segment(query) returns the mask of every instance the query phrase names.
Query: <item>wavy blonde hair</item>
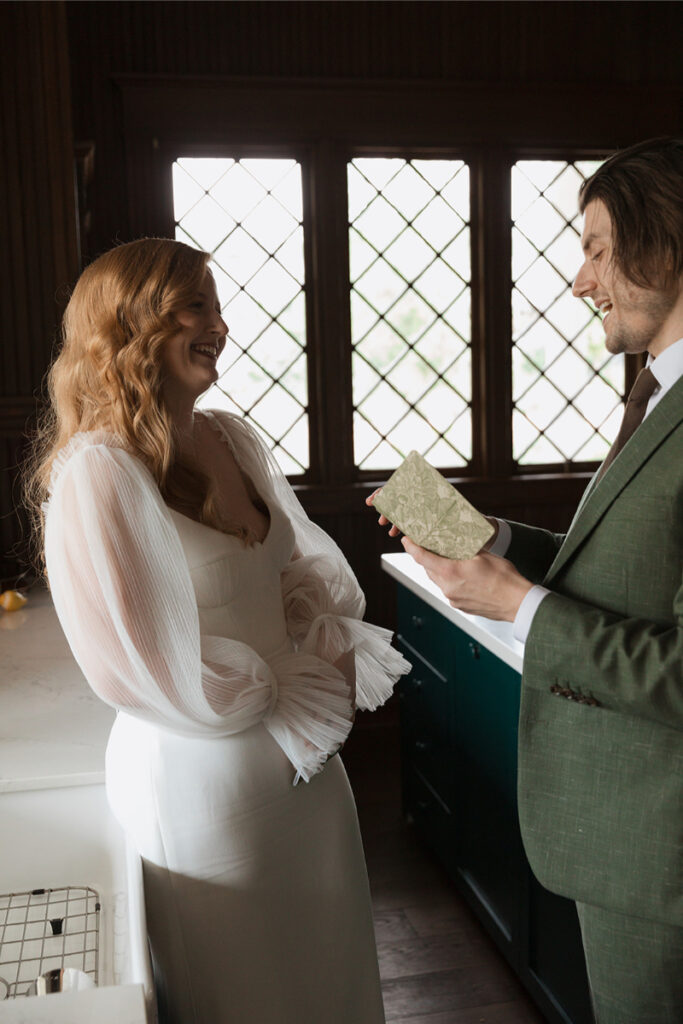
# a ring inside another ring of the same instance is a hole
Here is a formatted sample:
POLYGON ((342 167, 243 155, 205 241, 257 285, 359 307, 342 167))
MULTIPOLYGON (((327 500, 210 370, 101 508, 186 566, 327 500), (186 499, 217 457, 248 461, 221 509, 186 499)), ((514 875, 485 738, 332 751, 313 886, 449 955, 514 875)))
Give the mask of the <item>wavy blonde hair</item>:
POLYGON ((154 477, 166 502, 177 510, 225 532, 243 533, 219 521, 208 476, 180 460, 172 420, 163 400, 161 354, 167 341, 181 329, 175 314, 195 299, 207 269, 210 255, 171 239, 147 238, 119 246, 95 259, 83 272, 75 286, 62 320, 62 346, 47 375, 48 402, 34 435, 24 473, 24 499, 34 526, 35 560, 44 572, 43 549, 44 525, 41 505, 48 495, 51 468, 57 455, 77 432, 104 429, 118 436, 126 448, 143 461, 154 477))

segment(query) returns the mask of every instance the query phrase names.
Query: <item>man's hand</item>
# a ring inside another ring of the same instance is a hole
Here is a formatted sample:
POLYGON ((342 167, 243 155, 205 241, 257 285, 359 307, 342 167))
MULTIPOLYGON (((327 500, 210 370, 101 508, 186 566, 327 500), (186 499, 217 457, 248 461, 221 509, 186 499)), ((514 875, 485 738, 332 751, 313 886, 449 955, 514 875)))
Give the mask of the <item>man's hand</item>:
MULTIPOLYGON (((389 525, 390 527, 388 534, 393 537, 400 535, 400 529, 390 522, 384 515, 380 514, 378 520, 379 525, 382 526, 389 525)), ((381 488, 377 488, 365 501, 366 505, 371 506, 373 505, 375 497, 380 493, 381 488)))
POLYGON ((422 565, 430 578, 441 590, 452 606, 467 613, 504 621, 513 621, 525 595, 532 587, 532 583, 519 574, 511 562, 483 550, 472 559, 459 561, 445 558, 428 551, 404 537, 401 542, 404 548, 418 564, 422 565))

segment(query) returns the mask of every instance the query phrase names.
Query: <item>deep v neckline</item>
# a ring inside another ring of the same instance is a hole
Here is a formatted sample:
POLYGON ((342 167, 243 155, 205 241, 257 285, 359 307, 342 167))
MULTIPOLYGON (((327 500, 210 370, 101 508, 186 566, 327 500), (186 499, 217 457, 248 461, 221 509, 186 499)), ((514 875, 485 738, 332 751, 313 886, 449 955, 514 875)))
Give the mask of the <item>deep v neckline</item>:
POLYGON ((262 549, 269 540, 273 531, 273 525, 274 511, 270 504, 260 493, 251 477, 245 471, 234 443, 228 433, 210 411, 196 410, 195 415, 199 415, 230 450, 250 501, 255 509, 259 510, 249 492, 248 480, 257 500, 263 505, 267 515, 267 529, 262 539, 253 539, 249 544, 240 536, 211 526, 175 509, 170 510, 175 514, 200 527, 226 537, 233 539, 246 549, 257 547, 262 549))

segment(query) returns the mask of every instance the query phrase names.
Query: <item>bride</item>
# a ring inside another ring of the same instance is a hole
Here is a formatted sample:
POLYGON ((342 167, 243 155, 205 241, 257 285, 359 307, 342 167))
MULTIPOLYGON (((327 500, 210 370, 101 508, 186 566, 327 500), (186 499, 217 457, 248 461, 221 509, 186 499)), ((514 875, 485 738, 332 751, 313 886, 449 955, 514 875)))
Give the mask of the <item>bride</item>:
POLYGON ((355 707, 374 710, 409 666, 391 646, 389 632, 361 621, 366 602, 336 543, 309 520, 268 450, 244 420, 228 413, 196 410, 195 401, 217 378, 216 364, 227 338, 207 254, 168 239, 145 239, 118 247, 93 261, 77 282, 63 321, 63 347, 50 372, 50 410, 35 443, 29 489, 55 608, 76 660, 94 691, 118 711, 106 752, 106 785, 111 808, 143 859, 148 922, 161 1020, 173 1024, 380 1024, 384 1021, 366 872, 353 797, 338 752, 351 729, 355 707))

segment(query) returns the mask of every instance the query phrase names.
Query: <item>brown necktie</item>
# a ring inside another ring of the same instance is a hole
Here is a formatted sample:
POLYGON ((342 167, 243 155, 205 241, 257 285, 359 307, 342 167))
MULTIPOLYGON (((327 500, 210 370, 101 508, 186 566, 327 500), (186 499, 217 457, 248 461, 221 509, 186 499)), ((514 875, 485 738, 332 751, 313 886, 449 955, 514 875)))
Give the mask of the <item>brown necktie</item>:
POLYGON ((643 420, 649 400, 659 383, 648 367, 644 368, 639 373, 628 397, 620 430, 598 473, 596 481, 602 477, 607 468, 621 450, 643 420))

